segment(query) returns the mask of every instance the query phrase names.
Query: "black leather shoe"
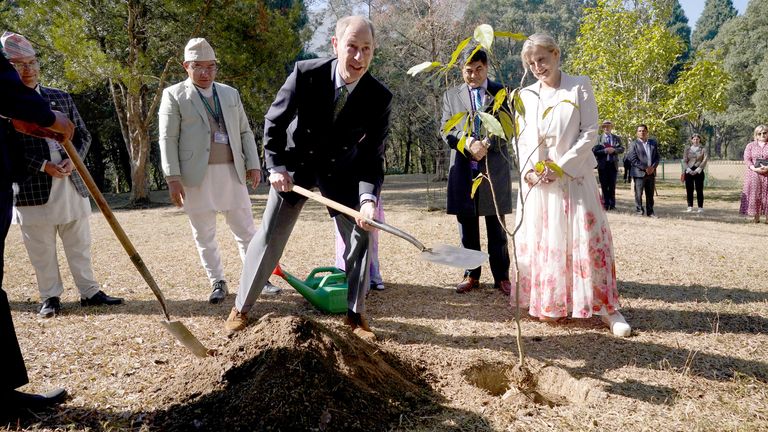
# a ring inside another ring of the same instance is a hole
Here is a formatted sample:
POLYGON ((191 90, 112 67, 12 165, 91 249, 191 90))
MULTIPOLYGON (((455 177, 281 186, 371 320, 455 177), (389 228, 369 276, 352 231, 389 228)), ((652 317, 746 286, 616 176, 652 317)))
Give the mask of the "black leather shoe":
POLYGON ((81 298, 81 306, 87 306, 110 305, 118 305, 124 303, 122 298, 108 296, 107 294, 100 290, 90 298, 81 298))
POLYGON ((59 297, 50 297, 43 302, 40 310, 38 315, 42 318, 51 318, 60 313, 61 308, 60 299, 59 297))
POLYGON ((41 395, 21 392, 12 390, 0 399, 4 399, 4 407, 10 411, 15 410, 25 410, 38 411, 47 409, 62 403, 67 397, 66 389, 60 388, 51 391, 41 395))
POLYGON ((213 304, 217 304, 225 300, 228 293, 228 287, 226 281, 222 280, 218 280, 212 284, 212 291, 209 297, 209 303, 213 304))

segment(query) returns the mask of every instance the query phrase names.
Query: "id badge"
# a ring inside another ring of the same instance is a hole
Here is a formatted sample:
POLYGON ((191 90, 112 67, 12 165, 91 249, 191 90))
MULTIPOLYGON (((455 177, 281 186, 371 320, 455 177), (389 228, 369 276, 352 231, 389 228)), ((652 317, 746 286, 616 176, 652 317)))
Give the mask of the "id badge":
POLYGON ((58 152, 64 149, 62 147, 56 140, 46 138, 46 141, 48 145, 49 149, 49 152, 58 152))
POLYGON ((228 135, 225 133, 220 131, 216 131, 214 135, 214 142, 220 144, 228 144, 228 135))

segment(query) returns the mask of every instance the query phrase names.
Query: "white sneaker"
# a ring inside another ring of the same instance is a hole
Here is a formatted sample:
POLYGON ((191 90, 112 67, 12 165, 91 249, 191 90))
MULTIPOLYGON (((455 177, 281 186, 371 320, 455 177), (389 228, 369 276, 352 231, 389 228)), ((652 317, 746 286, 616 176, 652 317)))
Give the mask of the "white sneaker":
POLYGON ((608 315, 601 315, 601 319, 611 330, 614 335, 618 337, 626 337, 630 336, 631 332, 631 328, 624 318, 620 312, 617 311, 612 314, 608 315))
POLYGON ((274 285, 269 281, 267 281, 267 282, 263 288, 261 294, 264 295, 276 295, 278 294, 283 290, 279 287, 274 285))
POLYGON ((697 213, 703 213, 704 209, 703 211, 703 208, 699 207, 697 211, 697 213))
POLYGON ((687 207, 686 213, 690 213, 693 212, 693 207, 687 207))

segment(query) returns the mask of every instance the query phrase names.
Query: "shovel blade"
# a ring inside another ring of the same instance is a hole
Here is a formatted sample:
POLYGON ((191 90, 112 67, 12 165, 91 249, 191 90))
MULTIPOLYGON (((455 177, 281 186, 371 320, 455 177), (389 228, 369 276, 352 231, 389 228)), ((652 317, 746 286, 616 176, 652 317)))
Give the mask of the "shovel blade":
POLYGON ((437 244, 432 247, 428 248, 421 252, 420 259, 434 263, 465 269, 473 269, 485 263, 488 259, 488 254, 482 251, 472 250, 460 247, 441 244, 437 244))
POLYGON ((206 357, 214 354, 215 350, 210 350, 203 346, 201 342, 196 338, 184 324, 178 321, 167 321, 163 320, 161 323, 173 336, 178 341, 185 347, 198 357, 206 357))

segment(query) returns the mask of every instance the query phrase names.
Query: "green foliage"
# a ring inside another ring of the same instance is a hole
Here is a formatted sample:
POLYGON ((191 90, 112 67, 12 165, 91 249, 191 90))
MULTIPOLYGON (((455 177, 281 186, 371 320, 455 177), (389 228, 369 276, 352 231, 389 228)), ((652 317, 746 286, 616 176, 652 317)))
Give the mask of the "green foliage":
POLYGON ((723 63, 726 71, 731 75, 732 79, 727 91, 727 109, 724 113, 708 115, 707 119, 715 126, 734 130, 740 142, 751 140, 753 128, 758 124, 765 123, 768 116, 765 101, 768 96, 768 80, 765 76, 765 71, 768 66, 768 17, 765 12, 768 8, 768 0, 751 0, 745 14, 727 21, 713 40, 707 45, 723 51, 723 63))
MULTIPOLYGON (((505 32, 497 32, 497 38, 503 33, 512 33, 507 36, 509 41, 521 41, 525 39, 525 35, 537 32, 545 32, 551 34, 563 48, 563 52, 568 55, 570 47, 576 39, 583 8, 594 5, 595 0, 475 0, 470 2, 464 15, 463 24, 466 28, 485 23, 497 29, 513 29, 517 33, 505 32)), ((519 46, 509 42, 495 49, 494 73, 496 81, 519 84, 524 71, 519 54, 519 46)))
POLYGON ((688 24, 688 20, 678 0, 671 0, 671 16, 667 25, 668 29, 679 37, 682 42, 684 47, 683 51, 678 57, 669 74, 668 81, 671 83, 677 80, 678 75, 683 68, 685 63, 688 62, 693 52, 691 42, 691 29, 688 24))
POLYGON ((675 120, 697 118, 703 111, 723 109, 722 94, 728 79, 715 60, 702 56, 692 65, 684 66, 678 80, 672 84, 668 83, 668 77, 678 58, 685 51, 685 44, 668 26, 672 10, 664 1, 648 0, 639 1, 636 8, 628 9, 621 0, 599 0, 596 7, 586 9, 574 52, 567 65, 573 72, 589 76, 595 86, 595 96, 601 116, 615 121, 617 133, 633 139, 636 124, 645 123, 661 143, 663 152, 670 149, 677 136, 675 120))
POLYGON ((702 13, 696 23, 696 28, 692 36, 692 44, 694 48, 698 48, 702 43, 712 40, 716 37, 722 26, 728 21, 738 15, 738 11, 733 5, 732 0, 706 0, 702 13))
POLYGON ((475 194, 477 190, 482 183, 484 178, 482 174, 478 174, 473 181, 472 185, 471 190, 470 198, 474 199, 475 194))
POLYGON ((118 2, 107 0, 73 0, 62 2, 55 0, 18 0, 14 6, 0 9, 0 24, 25 35, 37 45, 43 68, 42 77, 44 82, 76 93, 105 86, 112 92, 112 100, 129 156, 132 175, 132 192, 149 196, 144 187, 147 174, 158 170, 145 169, 162 88, 187 77, 181 66, 183 49, 190 37, 206 37, 215 49, 221 66, 217 79, 240 89, 246 109, 252 122, 258 124, 285 76, 287 67, 299 54, 308 35, 304 29, 307 19, 303 0, 207 0, 203 2, 189 2, 178 0, 129 0, 118 2))
POLYGON ((215 48, 221 63, 221 70, 217 79, 239 89, 251 122, 259 126, 277 91, 284 81, 289 67, 301 52, 304 42, 312 36, 305 26, 307 19, 303 1, 297 0, 265 1, 261 0, 226 2, 210 16, 199 35, 209 39, 215 48))
POLYGON ((534 169, 536 173, 540 174, 544 173, 547 169, 551 170, 558 178, 562 177, 565 174, 561 167, 555 162, 550 160, 545 161, 539 161, 534 164, 534 169))
POLYGON ((679 113, 677 118, 682 118, 692 123, 700 122, 702 114, 706 112, 720 112, 725 111, 727 104, 727 88, 730 83, 730 76, 722 67, 722 56, 716 52, 702 52, 682 71, 676 83, 672 85, 670 93, 672 97, 668 102, 667 112, 679 113))

